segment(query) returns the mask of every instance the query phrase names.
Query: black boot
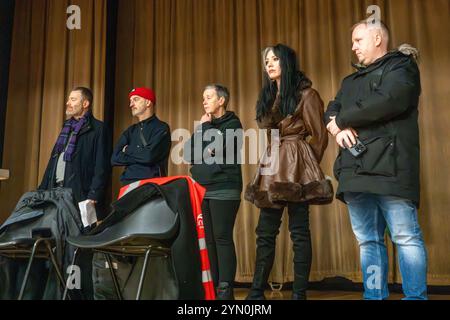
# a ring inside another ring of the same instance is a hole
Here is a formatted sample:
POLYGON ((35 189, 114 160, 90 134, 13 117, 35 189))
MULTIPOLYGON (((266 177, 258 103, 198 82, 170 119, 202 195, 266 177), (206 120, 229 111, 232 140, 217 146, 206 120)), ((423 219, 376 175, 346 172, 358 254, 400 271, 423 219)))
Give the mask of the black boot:
POLYGON ((292 300, 306 300, 307 296, 306 294, 310 272, 312 259, 312 254, 311 239, 309 225, 309 213, 308 206, 306 205, 297 204, 290 207, 289 218, 289 226, 291 238, 293 243, 294 259, 294 278, 292 300))
POLYGON ((270 274, 273 263, 273 258, 272 249, 264 247, 257 247, 257 254, 255 271, 251 288, 245 300, 266 300, 264 293, 267 286, 267 281, 270 274))
POLYGON ((234 295, 233 286, 229 284, 231 283, 225 282, 220 282, 218 287, 217 288, 217 295, 216 300, 235 300, 234 295))
POLYGON ((266 289, 268 274, 266 277, 266 272, 264 272, 264 266, 258 266, 257 264, 253 280, 253 282, 250 290, 246 298, 246 300, 266 300, 264 293, 265 287, 266 289))
POLYGON ((266 298, 264 294, 264 291, 260 291, 255 289, 251 289, 246 298, 246 300, 266 300, 266 298))
POLYGON ((281 219, 283 211, 282 209, 262 209, 260 215, 257 228, 256 227, 257 240, 257 244, 255 270, 252 286, 246 300, 265 300, 264 292, 267 286, 267 281, 274 263, 276 238, 279 232, 279 228, 281 224, 281 219))
POLYGON ((299 267, 294 265, 294 270, 295 270, 293 287, 292 300, 306 300, 307 296, 306 291, 308 286, 308 282, 309 270, 304 270, 307 269, 303 265, 299 267), (301 270, 302 273, 297 273, 298 269, 302 269, 301 270))
POLYGON ((293 292, 292 297, 291 299, 294 300, 306 300, 306 292, 299 292, 297 293, 293 292))

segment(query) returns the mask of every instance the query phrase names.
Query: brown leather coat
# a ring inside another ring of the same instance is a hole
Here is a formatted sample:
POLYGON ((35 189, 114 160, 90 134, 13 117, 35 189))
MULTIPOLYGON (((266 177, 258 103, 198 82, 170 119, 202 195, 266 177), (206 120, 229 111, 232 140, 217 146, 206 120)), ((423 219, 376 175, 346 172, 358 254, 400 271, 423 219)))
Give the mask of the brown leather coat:
POLYGON ((262 160, 259 165, 253 181, 246 187, 245 199, 253 203, 260 208, 281 208, 289 202, 307 202, 311 204, 326 204, 331 202, 333 198, 333 189, 330 181, 326 179, 319 165, 328 143, 328 136, 326 128, 323 122, 324 105, 319 93, 311 87, 303 90, 302 97, 294 114, 284 118, 279 111, 279 98, 276 99, 272 108, 272 113, 259 121, 258 126, 263 129, 278 129, 280 139, 271 141, 269 132, 269 144, 264 157, 269 157, 270 161, 262 160), (279 150, 278 164, 276 158, 276 152, 271 155, 271 150, 276 151, 276 146, 279 150))

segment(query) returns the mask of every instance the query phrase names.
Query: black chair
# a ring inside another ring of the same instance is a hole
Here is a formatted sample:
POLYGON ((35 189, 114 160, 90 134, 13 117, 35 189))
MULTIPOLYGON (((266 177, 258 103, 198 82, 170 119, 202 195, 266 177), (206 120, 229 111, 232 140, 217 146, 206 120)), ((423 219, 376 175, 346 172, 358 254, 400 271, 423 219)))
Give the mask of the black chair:
MULTIPOLYGON (((103 253, 106 259, 114 285, 117 297, 120 301, 123 299, 117 278, 109 255, 145 257, 141 272, 136 296, 136 300, 140 299, 146 272, 151 257, 165 257, 170 256, 171 246, 179 229, 179 221, 178 214, 173 212, 168 206, 166 202, 163 198, 156 198, 146 203, 131 213, 127 215, 121 220, 113 224, 97 234, 74 237, 70 237, 66 240, 71 244, 76 247, 72 265, 75 265, 75 260, 80 249, 90 249, 96 252, 103 253)), ((67 285, 63 297, 64 300, 68 290, 67 285)))
POLYGON ((59 265, 57 262, 54 252, 56 247, 56 243, 51 231, 49 228, 39 228, 31 230, 31 238, 8 238, 7 232, 0 239, 0 256, 12 259, 28 259, 27 267, 26 270, 19 295, 17 300, 22 300, 28 280, 33 262, 36 259, 46 259, 51 262, 62 288, 65 288, 65 282, 59 265))

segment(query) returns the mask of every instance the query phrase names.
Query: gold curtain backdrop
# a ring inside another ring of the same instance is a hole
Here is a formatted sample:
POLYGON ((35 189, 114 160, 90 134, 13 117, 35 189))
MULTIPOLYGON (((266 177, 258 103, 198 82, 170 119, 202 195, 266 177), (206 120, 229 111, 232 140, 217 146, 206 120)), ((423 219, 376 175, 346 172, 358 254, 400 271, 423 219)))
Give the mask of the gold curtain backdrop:
POLYGON ((106 31, 106 0, 80 0, 76 1, 54 0, 16 0, 15 10, 6 119, 5 128, 5 147, 2 166, 10 170, 10 179, 1 183, 0 194, 0 221, 4 221, 10 214, 20 197, 24 192, 36 189, 42 178, 52 149, 61 129, 65 116, 65 103, 70 90, 75 86, 86 86, 94 89, 94 115, 102 120, 103 114, 106 31), (66 26, 67 15, 66 10, 70 4, 80 5, 83 21, 81 30, 69 31, 66 26))
MULTIPOLYGON (((203 115, 202 92, 205 84, 222 83, 231 90, 230 109, 240 117, 245 129, 255 128, 255 105, 262 81, 261 49, 280 42, 293 47, 299 55, 301 67, 312 80, 325 103, 334 98, 344 77, 353 72, 350 28, 356 22, 366 17, 366 8, 371 4, 380 5, 382 18, 390 27, 393 48, 406 42, 418 47, 421 53, 422 96, 420 105, 422 202, 419 217, 427 246, 429 263, 428 278, 430 285, 450 285, 450 219, 446 210, 449 206, 449 170, 450 142, 444 138, 449 132, 447 125, 450 113, 446 104, 450 99, 450 1, 442 0, 220 0, 119 0, 118 7, 115 94, 115 106, 103 106, 103 101, 95 100, 94 113, 100 118, 106 108, 114 108, 114 142, 121 132, 134 122, 128 106, 128 92, 135 86, 151 86, 157 94, 157 116, 168 123, 173 131, 181 127, 193 131, 194 122, 203 115)), ((35 188, 42 175, 51 149, 62 124, 65 96, 72 85, 91 85, 97 99, 102 99, 104 90, 105 32, 104 25, 107 1, 71 1, 82 4, 83 26, 82 31, 70 31, 56 26, 65 22, 67 1, 23 1, 17 1, 9 89, 4 160, 3 167, 11 169, 12 178, 1 185, 1 218, 6 218, 22 193, 35 188)), ((352 232, 346 206, 335 200, 330 206, 311 206, 311 230, 313 245, 313 262, 310 280, 317 281, 328 277, 341 276, 361 283, 358 246, 352 232)), ((259 213, 254 206, 242 200, 235 228, 235 235, 238 263, 236 282, 250 282, 254 271, 255 249, 255 230, 259 213)), ((277 242, 276 260, 271 277, 272 281, 284 283, 293 280, 292 252, 287 223, 283 222, 277 242)), ((321 166, 327 175, 332 176, 332 168, 338 149, 331 138, 321 166)), ((390 265, 390 281, 401 282, 393 248, 389 243, 390 265)), ((187 165, 176 165, 170 162, 169 175, 185 175, 189 173, 187 165)), ((248 183, 254 174, 255 166, 246 164, 243 168, 244 185, 248 183)), ((118 194, 120 169, 113 169, 113 199, 118 194)))

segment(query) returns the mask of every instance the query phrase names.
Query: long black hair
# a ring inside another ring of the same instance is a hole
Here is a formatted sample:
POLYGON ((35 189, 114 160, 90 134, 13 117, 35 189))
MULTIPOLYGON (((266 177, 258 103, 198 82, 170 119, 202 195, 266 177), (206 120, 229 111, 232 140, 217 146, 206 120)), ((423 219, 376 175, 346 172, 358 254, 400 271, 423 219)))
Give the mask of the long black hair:
POLYGON ((261 118, 267 115, 272 107, 278 91, 280 95, 280 112, 285 117, 294 113, 301 98, 302 89, 303 90, 312 86, 312 82, 308 79, 302 71, 300 71, 298 60, 295 51, 287 46, 282 44, 278 44, 272 47, 269 47, 263 50, 263 64, 265 67, 265 60, 268 52, 272 50, 275 56, 279 58, 281 70, 281 88, 277 88, 277 81, 271 81, 267 73, 264 68, 264 85, 259 95, 256 107, 256 116, 257 120, 261 120, 261 118))

